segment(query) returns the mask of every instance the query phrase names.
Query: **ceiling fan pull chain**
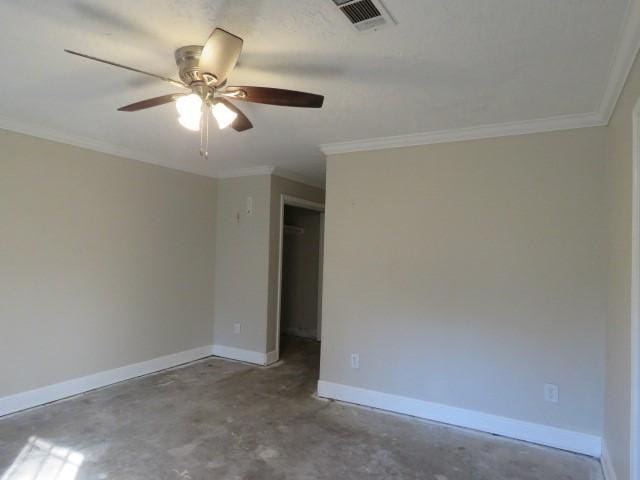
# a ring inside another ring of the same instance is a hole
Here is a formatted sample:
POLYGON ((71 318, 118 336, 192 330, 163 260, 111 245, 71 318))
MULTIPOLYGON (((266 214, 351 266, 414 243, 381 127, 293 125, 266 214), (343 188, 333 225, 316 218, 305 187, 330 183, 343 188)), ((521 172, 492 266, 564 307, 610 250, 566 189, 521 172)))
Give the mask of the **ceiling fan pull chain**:
POLYGON ((200 154, 203 158, 204 156, 204 118, 202 114, 201 113, 200 124, 200 154))
POLYGON ((208 159, 208 120, 206 102, 203 102, 202 107, 200 126, 201 141, 200 150, 200 155, 206 159, 208 159))
MULTIPOLYGON (((205 125, 205 131, 204 152, 204 159, 208 159, 209 134, 209 115, 207 115, 208 111, 207 107, 206 106, 205 105, 203 114, 205 125)), ((206 105, 206 101, 205 104, 206 105)))

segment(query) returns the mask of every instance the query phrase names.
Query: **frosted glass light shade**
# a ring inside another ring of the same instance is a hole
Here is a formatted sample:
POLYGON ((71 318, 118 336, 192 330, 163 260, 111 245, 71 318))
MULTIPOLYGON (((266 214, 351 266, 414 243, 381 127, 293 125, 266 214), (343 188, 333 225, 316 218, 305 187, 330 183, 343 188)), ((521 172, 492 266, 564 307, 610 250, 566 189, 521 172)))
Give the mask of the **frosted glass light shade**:
POLYGON ((224 129, 230 125, 234 122, 238 115, 237 113, 233 111, 229 108, 223 103, 217 102, 212 107, 212 113, 217 122, 220 129, 224 129))
POLYGON ((178 119, 179 123, 184 127, 190 130, 195 131, 200 131, 201 116, 201 112, 196 115, 192 116, 187 116, 181 115, 178 119))
POLYGON ((198 131, 200 127, 202 111, 202 100, 198 94, 191 94, 179 98, 176 102, 176 108, 180 116, 179 116, 178 120, 181 125, 186 128, 193 131, 198 131))
POLYGON ((195 116, 195 114, 201 112, 202 104, 202 100, 199 95, 195 94, 191 94, 184 96, 180 97, 176 102, 176 108, 179 114, 183 116, 195 116))

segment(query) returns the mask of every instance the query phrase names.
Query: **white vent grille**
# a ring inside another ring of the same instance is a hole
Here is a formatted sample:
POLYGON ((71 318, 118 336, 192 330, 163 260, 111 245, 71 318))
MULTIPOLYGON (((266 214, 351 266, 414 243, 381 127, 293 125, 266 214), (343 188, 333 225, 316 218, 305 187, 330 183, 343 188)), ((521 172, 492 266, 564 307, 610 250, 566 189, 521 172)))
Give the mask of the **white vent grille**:
POLYGON ((358 31, 363 31, 380 28, 386 26, 395 24, 395 22, 380 0, 332 0, 334 4, 338 7, 354 28, 358 31))

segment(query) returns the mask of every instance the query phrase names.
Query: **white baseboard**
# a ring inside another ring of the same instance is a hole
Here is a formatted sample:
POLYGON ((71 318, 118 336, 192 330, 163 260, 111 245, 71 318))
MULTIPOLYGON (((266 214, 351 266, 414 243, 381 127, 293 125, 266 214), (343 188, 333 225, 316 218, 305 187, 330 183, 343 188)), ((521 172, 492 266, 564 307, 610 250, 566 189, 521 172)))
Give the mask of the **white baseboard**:
POLYGON ((212 352, 212 346, 205 346, 133 364, 50 385, 32 390, 0 398, 0 416, 9 414, 72 396, 102 387, 190 362, 210 356, 212 352))
POLYGON ((604 476, 605 480, 617 480, 617 476, 615 472, 609 450, 605 441, 602 441, 602 449, 601 462, 604 476))
POLYGON ((329 382, 320 380, 318 384, 318 396, 380 409, 485 432, 597 457, 601 456, 601 438, 597 436, 523 421, 435 403, 329 382))
POLYGON ((213 355, 220 357, 244 362, 263 366, 268 365, 269 354, 270 356, 274 352, 264 353, 220 345, 213 345, 213 355))

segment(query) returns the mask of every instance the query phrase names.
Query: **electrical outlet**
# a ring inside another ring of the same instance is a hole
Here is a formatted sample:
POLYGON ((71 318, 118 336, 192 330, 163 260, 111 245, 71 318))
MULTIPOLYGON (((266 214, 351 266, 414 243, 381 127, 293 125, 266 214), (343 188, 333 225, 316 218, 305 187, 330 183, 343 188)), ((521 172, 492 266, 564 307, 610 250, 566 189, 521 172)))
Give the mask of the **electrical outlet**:
POLYGON ((544 384, 544 399, 546 402, 557 403, 559 402, 559 389, 557 385, 553 384, 544 384))
POLYGON ((359 369, 360 365, 360 363, 359 354, 351 354, 350 359, 351 363, 351 367, 354 369, 359 369))
POLYGON ((246 198, 246 214, 248 215, 252 215, 253 211, 253 197, 250 196, 246 198))
POLYGON ((235 334, 240 334, 241 330, 241 323, 234 323, 233 328, 234 335, 235 334))

